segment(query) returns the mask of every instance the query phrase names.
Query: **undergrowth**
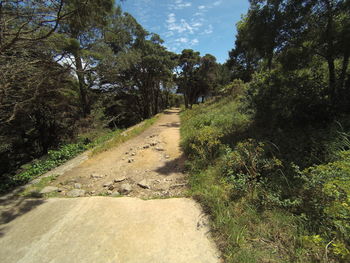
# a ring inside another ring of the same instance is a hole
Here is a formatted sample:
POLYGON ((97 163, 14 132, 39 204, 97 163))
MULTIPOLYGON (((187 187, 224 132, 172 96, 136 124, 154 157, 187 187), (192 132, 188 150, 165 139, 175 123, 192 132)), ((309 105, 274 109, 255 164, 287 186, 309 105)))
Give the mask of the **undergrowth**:
MULTIPOLYGON (((182 113, 181 142, 182 147, 189 160, 187 166, 190 176, 191 193, 211 216, 211 225, 214 236, 227 262, 349 262, 350 228, 350 152, 348 151, 346 133, 342 132, 342 137, 333 137, 331 141, 329 134, 336 134, 331 131, 314 131, 308 146, 297 147, 306 138, 294 135, 292 144, 288 137, 283 137, 287 144, 281 144, 282 131, 265 133, 264 127, 254 130, 253 115, 245 113, 244 102, 239 98, 214 99, 204 104, 194 106, 192 110, 187 110, 182 113), (321 161, 314 157, 319 149, 327 149, 328 161, 321 161), (323 137, 329 139, 313 144, 312 139, 323 137), (307 160, 302 161, 301 150, 307 160)), ((293 130, 289 130, 287 134, 293 134, 293 130)))

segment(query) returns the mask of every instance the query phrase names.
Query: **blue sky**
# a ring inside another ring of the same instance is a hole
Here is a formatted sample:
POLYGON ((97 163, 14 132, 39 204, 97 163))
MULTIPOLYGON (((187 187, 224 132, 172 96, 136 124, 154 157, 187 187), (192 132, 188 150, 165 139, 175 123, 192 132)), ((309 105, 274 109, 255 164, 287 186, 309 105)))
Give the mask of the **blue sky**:
POLYGON ((246 13, 249 5, 248 0, 151 0, 127 0, 121 4, 124 11, 133 15, 146 30, 159 34, 165 42, 164 45, 170 50, 179 53, 186 48, 191 48, 199 52, 203 55, 209 53, 217 57, 218 62, 223 63, 228 57, 228 51, 233 48, 236 31, 236 23, 241 19, 241 15, 246 13))

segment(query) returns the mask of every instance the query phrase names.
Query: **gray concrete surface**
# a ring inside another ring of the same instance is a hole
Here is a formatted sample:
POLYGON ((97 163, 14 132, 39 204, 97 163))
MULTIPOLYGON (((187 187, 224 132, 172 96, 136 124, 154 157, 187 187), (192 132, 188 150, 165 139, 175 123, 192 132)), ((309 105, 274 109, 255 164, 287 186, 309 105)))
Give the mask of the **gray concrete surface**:
POLYGON ((91 197, 87 198, 56 198, 44 200, 24 200, 22 204, 23 209, 13 213, 1 214, 2 224, 0 228, 0 263, 47 263, 93 262, 140 263, 209 263, 220 262, 215 246, 208 236, 209 230, 199 206, 193 199, 177 198, 158 200, 150 200, 146 201, 135 198, 91 197))

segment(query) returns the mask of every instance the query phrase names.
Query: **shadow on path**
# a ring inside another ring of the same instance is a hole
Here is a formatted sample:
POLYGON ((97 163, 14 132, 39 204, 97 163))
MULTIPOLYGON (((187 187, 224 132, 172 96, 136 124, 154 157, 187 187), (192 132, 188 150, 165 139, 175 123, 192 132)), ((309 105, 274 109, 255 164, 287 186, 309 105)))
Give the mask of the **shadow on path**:
POLYGON ((176 122, 171 122, 173 123, 168 123, 160 125, 158 126, 167 127, 173 128, 171 127, 175 128, 179 128, 180 127, 180 123, 176 122))
POLYGON ((175 159, 167 161, 163 166, 156 169, 155 171, 163 175, 169 175, 173 173, 183 173, 184 168, 185 158, 184 154, 182 154, 182 155, 175 159))
POLYGON ((9 223, 15 219, 29 212, 46 201, 43 199, 30 199, 16 195, 17 194, 9 194, 11 195, 2 196, 0 199, 0 238, 5 235, 8 228, 9 227, 4 225, 9 223))

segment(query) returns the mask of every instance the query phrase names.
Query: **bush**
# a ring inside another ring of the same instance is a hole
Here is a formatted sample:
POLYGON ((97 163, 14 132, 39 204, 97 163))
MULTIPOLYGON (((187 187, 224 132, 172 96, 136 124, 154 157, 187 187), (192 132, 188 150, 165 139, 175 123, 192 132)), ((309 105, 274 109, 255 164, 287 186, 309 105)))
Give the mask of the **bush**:
POLYGON ((250 107, 256 111, 255 119, 267 126, 276 127, 289 127, 295 125, 304 125, 310 123, 323 123, 329 121, 332 117, 329 109, 327 97, 324 94, 327 85, 318 71, 314 70, 303 70, 289 71, 288 74, 284 74, 281 69, 276 69, 268 72, 256 73, 249 84, 248 95, 250 103, 250 107))
POLYGON ((301 192, 299 194, 303 199, 303 211, 308 217, 310 222, 313 222, 316 233, 322 233, 320 245, 324 246, 329 242, 330 251, 335 255, 340 257, 345 262, 349 262, 350 258, 350 151, 344 151, 340 153, 340 157, 337 161, 308 168, 299 173, 305 182, 301 192))
POLYGON ((224 150, 229 141, 228 137, 231 135, 232 131, 242 130, 250 122, 249 117, 238 112, 240 105, 239 101, 235 100, 226 99, 218 101, 208 101, 202 105, 194 105, 192 110, 185 111, 181 116, 182 120, 181 133, 182 136, 181 145, 185 153, 192 160, 200 161, 200 165, 206 166, 217 158, 224 150), (235 111, 235 115, 231 113, 235 111))
POLYGON ((235 99, 240 96, 244 95, 247 89, 247 84, 245 84, 242 80, 238 79, 233 80, 233 81, 222 88, 219 93, 222 96, 231 96, 232 99, 235 99))
POLYGON ((329 136, 336 133, 334 127, 329 127, 325 130, 314 127, 303 129, 290 125, 290 130, 256 125, 248 114, 240 112, 244 105, 239 99, 225 98, 206 102, 182 113, 181 144, 189 159, 191 190, 195 198, 199 200, 212 217, 212 227, 228 262, 349 262, 350 210, 350 159, 349 140, 345 130, 341 133, 343 137, 329 136), (304 170, 300 171, 293 161, 302 166, 304 170), (332 158, 329 163, 321 164, 328 158, 332 158), (333 149, 342 150, 335 154, 333 149), (256 131, 257 127, 264 132, 256 131))
POLYGON ((268 157, 265 144, 261 142, 258 142, 252 139, 249 139, 237 144, 233 151, 228 148, 225 156, 223 157, 222 172, 225 176, 230 178, 230 181, 238 192, 248 193, 252 193, 257 185, 265 178, 269 177, 276 169, 282 166, 282 162, 274 157, 268 157))
POLYGON ((22 184, 27 182, 33 178, 42 174, 54 168, 68 160, 74 157, 87 149, 87 146, 81 143, 75 144, 68 144, 63 146, 57 150, 53 150, 49 151, 48 156, 44 160, 40 160, 33 163, 29 169, 24 172, 18 174, 14 176, 12 180, 12 184, 17 185, 22 184))

